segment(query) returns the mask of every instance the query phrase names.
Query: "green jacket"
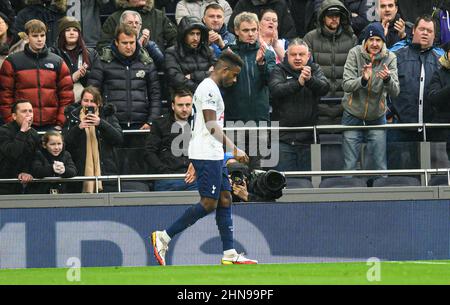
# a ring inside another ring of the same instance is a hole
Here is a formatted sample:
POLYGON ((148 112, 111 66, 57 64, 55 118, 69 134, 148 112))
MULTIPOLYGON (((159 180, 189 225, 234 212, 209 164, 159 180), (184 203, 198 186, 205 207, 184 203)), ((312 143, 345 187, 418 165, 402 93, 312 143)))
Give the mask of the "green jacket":
POLYGON ((254 44, 248 44, 237 41, 236 44, 231 46, 232 51, 240 56, 244 63, 240 73, 237 78, 237 82, 232 86, 223 90, 225 106, 225 121, 241 121, 245 122, 252 121, 269 121, 269 93, 268 82, 272 69, 276 66, 274 52, 265 52, 265 63, 261 65, 256 64, 256 55, 260 46, 258 42, 254 44))
POLYGON ((377 119, 386 113, 386 97, 388 94, 392 97, 398 96, 400 90, 397 69, 397 59, 395 54, 387 49, 385 44, 382 50, 373 60, 372 76, 364 87, 362 81, 362 76, 363 66, 371 62, 371 58, 363 46, 365 42, 360 45, 356 46, 350 50, 344 69, 343 82, 344 96, 342 102, 344 109, 357 118, 368 121, 377 119), (383 70, 385 64, 390 71, 390 79, 386 82, 376 76, 376 73, 383 70))

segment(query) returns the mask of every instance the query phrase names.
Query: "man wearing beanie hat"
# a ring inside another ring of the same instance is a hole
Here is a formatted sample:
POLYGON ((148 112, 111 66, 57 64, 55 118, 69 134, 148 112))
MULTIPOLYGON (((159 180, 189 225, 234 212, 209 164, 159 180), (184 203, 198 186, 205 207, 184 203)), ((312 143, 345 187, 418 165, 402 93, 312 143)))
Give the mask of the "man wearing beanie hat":
MULTIPOLYGON (((350 50, 344 69, 343 82, 344 96, 342 102, 344 109, 342 120, 342 125, 353 126, 380 125, 386 124, 386 98, 388 94, 392 97, 397 96, 400 90, 397 72, 397 62, 395 54, 388 50, 385 43, 386 39, 382 26, 378 21, 368 25, 365 38, 361 45, 356 46, 350 50)), ((370 169, 387 170, 386 151, 386 130, 366 129, 368 130, 349 130, 343 132, 344 170, 357 170, 357 162, 360 155, 362 142, 366 139, 369 164, 374 166, 370 169)))
MULTIPOLYGON (((435 71, 439 69, 439 58, 443 51, 432 46, 435 38, 435 24, 432 17, 427 15, 422 15, 416 19, 413 29, 412 41, 407 43, 400 42, 394 45, 391 49, 397 55, 397 67, 399 72, 400 90, 400 94, 396 97, 391 98, 392 105, 389 108, 393 115, 392 119, 393 123, 428 123, 432 122, 433 110, 427 98, 426 99, 431 78, 435 71)), ((417 143, 423 140, 422 129, 388 129, 388 136, 388 156, 393 168, 417 168, 419 163, 417 151, 417 143)), ((427 133, 429 139, 434 140, 433 136, 441 130, 439 129, 431 129, 427 133)))

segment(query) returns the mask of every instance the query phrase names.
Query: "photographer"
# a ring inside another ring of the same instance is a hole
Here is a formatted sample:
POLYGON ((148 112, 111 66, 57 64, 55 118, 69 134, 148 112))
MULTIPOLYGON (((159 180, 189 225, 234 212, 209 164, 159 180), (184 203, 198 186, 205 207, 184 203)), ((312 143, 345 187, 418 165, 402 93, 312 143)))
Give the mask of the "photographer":
POLYGON ((272 170, 266 172, 262 171, 254 171, 250 172, 249 168, 244 164, 238 162, 230 153, 226 153, 224 159, 224 165, 228 168, 230 182, 232 186, 232 202, 263 202, 274 201, 282 196, 282 190, 286 185, 286 179, 280 172, 272 170))

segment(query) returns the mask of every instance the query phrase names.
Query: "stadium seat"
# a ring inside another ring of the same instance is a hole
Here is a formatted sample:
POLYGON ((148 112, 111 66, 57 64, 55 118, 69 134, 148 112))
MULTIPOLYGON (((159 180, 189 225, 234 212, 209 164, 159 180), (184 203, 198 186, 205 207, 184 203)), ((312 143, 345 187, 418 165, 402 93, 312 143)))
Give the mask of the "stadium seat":
POLYGON ((363 179, 355 177, 334 177, 332 178, 327 178, 322 181, 319 186, 319 188, 340 188, 359 187, 367 187, 367 183, 363 179))
POLYGON ((389 187, 408 186, 421 186, 421 183, 419 179, 413 177, 401 176, 391 176, 387 177, 380 177, 374 180, 373 183, 372 187, 389 187))
POLYGON ((448 186, 448 179, 447 175, 434 175, 436 176, 432 176, 428 183, 429 186, 448 186))
POLYGON ((307 179, 303 178, 287 178, 287 184, 286 188, 290 189, 297 188, 313 188, 313 185, 311 181, 307 179))

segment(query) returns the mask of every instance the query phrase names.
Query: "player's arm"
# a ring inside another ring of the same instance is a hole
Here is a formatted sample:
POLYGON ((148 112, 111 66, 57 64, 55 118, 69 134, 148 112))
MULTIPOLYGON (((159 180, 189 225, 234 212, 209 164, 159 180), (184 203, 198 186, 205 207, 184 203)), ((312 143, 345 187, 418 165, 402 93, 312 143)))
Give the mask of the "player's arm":
POLYGON ((221 127, 217 124, 216 111, 210 110, 204 109, 206 110, 202 110, 206 126, 211 135, 218 141, 224 144, 227 150, 233 151, 233 154, 237 161, 245 163, 248 163, 249 159, 246 153, 241 150, 226 136, 221 127))

